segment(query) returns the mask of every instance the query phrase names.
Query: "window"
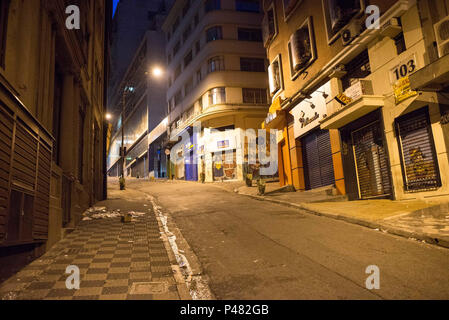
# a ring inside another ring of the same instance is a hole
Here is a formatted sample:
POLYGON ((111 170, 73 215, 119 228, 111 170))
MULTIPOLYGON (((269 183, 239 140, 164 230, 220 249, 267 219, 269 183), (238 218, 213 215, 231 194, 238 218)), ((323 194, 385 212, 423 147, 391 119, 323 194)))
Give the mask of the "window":
POLYGON ((82 107, 80 107, 79 112, 79 120, 78 125, 79 123, 78 140, 78 180, 82 185, 83 183, 83 178, 84 156, 84 137, 85 117, 85 113, 82 107))
POLYGON ((195 13, 194 20, 194 27, 196 27, 199 23, 199 17, 198 12, 196 15, 195 13))
POLYGON ((262 24, 263 41, 265 46, 275 37, 277 30, 276 22, 275 20, 274 7, 272 6, 266 13, 263 19, 262 24))
MULTIPOLYGON (((300 2, 302 2, 299 0, 283 0, 284 16, 285 19, 287 19, 296 7, 296 5, 300 2)), ((323 1, 327 1, 329 0, 325 0, 323 1)))
POLYGON ((254 12, 258 13, 260 10, 260 1, 258 0, 236 0, 235 3, 236 11, 253 12, 254 12))
POLYGON ((308 18, 303 24, 295 33, 291 35, 288 45, 288 48, 290 60, 291 75, 293 79, 294 78, 311 63, 316 59, 315 49, 315 45, 313 37, 313 33, 311 21, 311 18, 308 18))
POLYGON ((214 10, 219 10, 221 9, 220 0, 206 0, 205 3, 205 11, 206 13, 214 10))
POLYGON ((174 34, 180 23, 180 21, 179 17, 178 17, 173 24, 172 31, 173 35, 174 34))
POLYGON ((180 76, 181 72, 181 65, 177 65, 179 66, 175 69, 174 76, 174 81, 180 76))
POLYGON ((180 90, 176 92, 174 98, 174 106, 176 106, 180 104, 182 99, 182 94, 181 90, 180 90))
POLYGON ((191 25, 188 25, 184 31, 183 34, 183 42, 185 43, 186 41, 189 37, 191 33, 191 25))
POLYGON ((208 73, 224 70, 224 58, 221 56, 217 56, 208 60, 208 73))
POLYGON ((394 39, 397 51, 398 56, 399 55, 403 52, 407 50, 405 40, 404 35, 401 31, 401 33, 397 35, 394 39))
POLYGON ((195 43, 195 47, 196 55, 200 52, 201 48, 200 43, 200 41, 198 41, 195 43))
POLYGON ((55 68, 54 85, 54 93, 53 91, 54 96, 53 119, 52 133, 54 138, 55 138, 54 142, 53 151, 52 156, 53 154, 53 159, 57 165, 60 165, 60 145, 61 141, 60 137, 61 131, 61 121, 62 101, 62 97, 63 87, 62 89, 63 81, 63 74, 60 69, 56 64, 55 68))
POLYGON ((265 61, 264 59, 256 58, 240 58, 240 70, 242 71, 257 72, 265 72, 265 61))
POLYGON ((173 57, 176 55, 180 48, 180 44, 181 45, 179 41, 175 44, 175 45, 173 49, 173 57))
POLYGON ((226 102, 226 98, 225 89, 224 87, 218 87, 220 88, 215 88, 210 90, 209 93, 209 105, 212 105, 226 102))
POLYGON ((197 69, 196 78, 196 83, 199 84, 197 83, 201 82, 202 78, 202 72, 200 68, 198 71, 197 69))
POLYGON ((214 26, 216 27, 212 27, 206 30, 206 42, 208 42, 222 39, 222 30, 221 26, 214 26))
POLYGON ((187 96, 193 89, 193 78, 190 78, 186 83, 184 87, 184 96, 187 96))
POLYGON ((275 58, 271 64, 268 69, 269 79, 269 84, 270 94, 274 95, 275 94, 280 90, 282 89, 282 85, 281 62, 280 55, 275 58))
POLYGON ((8 21, 9 5, 10 1, 8 0, 1 0, 0 3, 0 67, 4 68, 5 61, 6 45, 7 27, 8 21))
POLYGON ((355 58, 345 66, 347 73, 342 79, 343 92, 344 91, 355 83, 359 79, 365 78, 371 74, 371 70, 370 65, 368 51, 366 50, 355 58))
POLYGON ((325 20, 328 37, 328 41, 333 41, 338 35, 342 28, 348 24, 352 19, 360 13, 361 15, 365 9, 365 0, 322 0, 324 8, 325 14, 325 20))
POLYGON ((188 0, 183 8, 182 12, 182 16, 185 17, 188 12, 190 8, 191 2, 192 1, 188 0))
POLYGON ((184 68, 185 68, 189 65, 192 60, 192 51, 190 51, 184 58, 184 68))
POLYGON ((266 89, 256 88, 242 88, 243 99, 243 103, 265 104, 267 104, 267 96, 266 89))
POLYGON ((238 40, 243 41, 252 41, 261 42, 262 40, 262 34, 260 29, 254 29, 242 28, 238 28, 238 40))

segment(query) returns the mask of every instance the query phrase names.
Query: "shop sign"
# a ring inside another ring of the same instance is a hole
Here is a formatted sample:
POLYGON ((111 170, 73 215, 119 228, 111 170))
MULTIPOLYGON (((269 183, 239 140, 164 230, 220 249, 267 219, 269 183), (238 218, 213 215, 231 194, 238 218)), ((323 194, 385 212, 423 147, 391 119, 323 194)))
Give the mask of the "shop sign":
POLYGON ((418 70, 417 65, 416 59, 416 55, 414 53, 413 55, 404 60, 403 60, 398 64, 392 68, 390 70, 390 80, 392 84, 394 84, 401 79, 409 76, 413 73, 418 70))
POLYGON ((400 79, 393 85, 394 93, 396 104, 398 104, 407 99, 414 96, 418 95, 418 93, 417 92, 412 90, 410 85, 410 81, 408 76, 405 77, 400 79))
POLYGON ((226 140, 222 141, 217 141, 217 147, 220 149, 229 148, 230 142, 229 144, 229 140, 226 140))
POLYGON ((341 105, 346 106, 357 100, 361 97, 365 95, 374 95, 373 91, 372 82, 369 80, 358 80, 343 93, 338 94, 335 98, 335 100, 341 104, 341 105))
POLYGON ((326 101, 330 95, 330 82, 328 82, 312 94, 310 99, 306 99, 302 101, 290 111, 294 118, 294 134, 295 138, 302 136, 311 130, 319 126, 319 121, 327 117, 327 105, 326 101))

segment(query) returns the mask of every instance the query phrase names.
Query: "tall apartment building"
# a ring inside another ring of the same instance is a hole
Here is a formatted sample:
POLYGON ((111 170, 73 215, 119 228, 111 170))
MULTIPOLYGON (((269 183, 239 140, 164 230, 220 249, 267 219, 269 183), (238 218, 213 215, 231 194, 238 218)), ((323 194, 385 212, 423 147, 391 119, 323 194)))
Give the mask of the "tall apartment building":
POLYGON ((447 87, 447 66, 443 67, 446 52, 443 39, 448 39, 447 24, 448 2, 431 0, 340 1, 336 0, 310 1, 264 1, 264 41, 270 62, 270 88, 272 104, 263 126, 283 130, 283 134, 279 138, 280 179, 282 184, 293 184, 299 191, 332 185, 342 194, 347 194, 350 200, 361 199, 391 198, 401 200, 434 199, 449 195, 448 158, 448 144, 444 137, 448 127, 444 116, 447 112, 447 97, 443 92, 447 87))
POLYGON ((80 220, 82 212, 91 205, 105 197, 104 180, 105 165, 104 148, 104 117, 106 89, 106 81, 108 74, 108 41, 112 11, 112 1, 101 0, 55 1, 39 1, 1 0, 0 5, 0 250, 0 275, 5 271, 14 272, 17 265, 23 264, 42 253, 62 237, 63 229, 72 227, 80 220), (66 24, 66 8, 70 5, 77 5, 80 10, 80 29, 67 29, 66 24))
POLYGON ((170 178, 196 180, 204 174, 204 181, 243 179, 245 172, 245 158, 247 151, 245 145, 244 130, 249 128, 257 129, 264 118, 268 109, 267 82, 267 63, 262 41, 261 23, 263 14, 260 1, 250 0, 216 0, 196 1, 178 0, 173 5, 163 26, 167 39, 167 74, 169 85, 167 94, 168 106, 168 138, 167 151, 175 145, 176 150, 171 150, 178 160, 170 162, 169 173, 170 178), (183 132, 190 134, 190 141, 180 146, 177 139, 183 132), (202 131, 194 136, 193 123, 201 122, 202 131))

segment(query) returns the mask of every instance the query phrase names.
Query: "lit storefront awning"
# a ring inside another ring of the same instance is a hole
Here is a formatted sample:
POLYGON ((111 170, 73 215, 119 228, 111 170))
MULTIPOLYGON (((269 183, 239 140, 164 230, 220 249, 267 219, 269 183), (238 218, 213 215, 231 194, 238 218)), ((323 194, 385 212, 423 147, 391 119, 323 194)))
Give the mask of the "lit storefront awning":
POLYGON ((384 96, 364 95, 358 99, 343 107, 320 122, 321 124, 321 129, 327 130, 332 129, 338 129, 368 114, 375 110, 384 106, 384 96))
POLYGON ((432 92, 439 91, 449 91, 449 55, 442 56, 443 57, 410 75, 410 83, 412 90, 428 91, 432 92))
POLYGON ((285 127, 286 121, 286 115, 285 111, 282 110, 281 105, 281 101, 280 96, 273 101, 273 102, 269 109, 269 112, 264 122, 262 122, 261 127, 263 129, 277 129, 281 130, 285 127))

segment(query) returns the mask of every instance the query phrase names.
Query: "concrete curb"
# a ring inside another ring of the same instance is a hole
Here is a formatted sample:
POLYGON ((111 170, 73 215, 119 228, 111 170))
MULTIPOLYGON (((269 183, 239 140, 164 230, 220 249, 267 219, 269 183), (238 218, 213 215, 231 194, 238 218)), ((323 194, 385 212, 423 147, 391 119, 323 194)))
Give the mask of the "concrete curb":
POLYGON ((431 244, 446 248, 449 248, 449 241, 441 238, 436 238, 429 234, 412 232, 392 226, 383 224, 378 222, 369 221, 337 214, 333 214, 317 211, 308 207, 306 203, 301 203, 297 204, 281 200, 267 198, 265 197, 242 193, 236 193, 261 201, 267 201, 292 208, 304 210, 311 214, 322 216, 338 220, 341 220, 346 222, 363 226, 372 229, 377 229, 380 231, 391 234, 407 238, 413 238, 417 240, 424 241, 429 244, 431 244))

